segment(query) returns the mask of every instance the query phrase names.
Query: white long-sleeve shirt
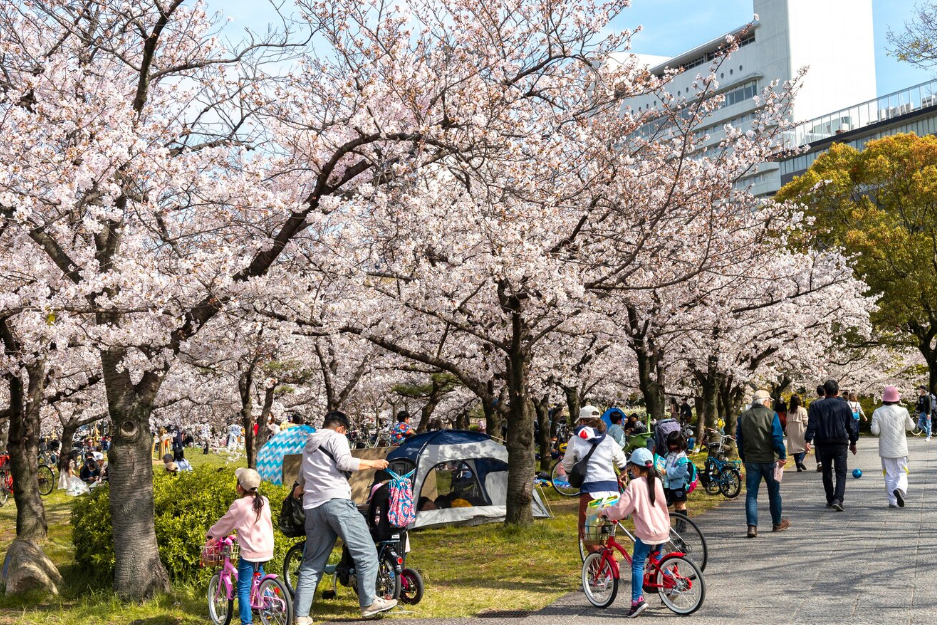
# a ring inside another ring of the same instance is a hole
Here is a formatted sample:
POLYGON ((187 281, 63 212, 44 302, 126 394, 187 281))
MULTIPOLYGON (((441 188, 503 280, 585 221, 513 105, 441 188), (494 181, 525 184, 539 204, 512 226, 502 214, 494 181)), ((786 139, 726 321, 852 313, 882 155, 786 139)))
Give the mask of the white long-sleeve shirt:
POLYGON ((885 405, 875 410, 872 416, 871 425, 872 434, 879 437, 879 455, 883 458, 903 458, 908 456, 908 450, 905 432, 913 430, 915 426, 906 408, 898 405, 885 405))
MULTIPOLYGON (((626 467, 627 461, 625 454, 612 437, 606 434, 588 461, 585 480, 581 488, 581 492, 592 494, 594 498, 618 494, 617 476, 614 469, 615 465, 622 470, 626 467)), ((592 428, 577 428, 576 432, 569 440, 562 464, 567 473, 571 471, 576 462, 585 457, 593 447, 592 441, 602 436, 596 434, 592 428), (585 437, 581 436, 585 431, 585 437)))

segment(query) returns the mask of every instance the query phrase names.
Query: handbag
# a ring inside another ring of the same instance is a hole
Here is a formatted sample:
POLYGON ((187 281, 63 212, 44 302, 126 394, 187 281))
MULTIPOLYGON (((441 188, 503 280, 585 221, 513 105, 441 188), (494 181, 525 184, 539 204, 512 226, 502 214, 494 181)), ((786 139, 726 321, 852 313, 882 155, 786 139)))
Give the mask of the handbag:
POLYGON ((604 435, 592 443, 592 447, 586 455, 582 459, 575 463, 568 475, 568 481, 570 485, 576 488, 580 488, 585 480, 587 472, 588 462, 600 443, 605 439, 604 435))
POLYGON ((278 528, 286 537, 291 538, 303 537, 306 535, 305 526, 305 514, 301 500, 292 496, 291 491, 283 501, 278 521, 278 528))

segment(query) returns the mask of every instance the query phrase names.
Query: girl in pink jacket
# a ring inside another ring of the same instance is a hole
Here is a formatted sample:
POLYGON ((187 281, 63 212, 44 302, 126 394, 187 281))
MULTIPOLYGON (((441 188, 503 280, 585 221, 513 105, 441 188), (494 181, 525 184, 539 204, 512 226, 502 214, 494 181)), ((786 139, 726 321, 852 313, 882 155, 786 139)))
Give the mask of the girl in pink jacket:
POLYGON ((646 609, 647 605, 643 596, 643 579, 645 562, 649 554, 660 550, 661 545, 669 540, 670 532, 670 520, 663 486, 654 467, 653 455, 645 447, 634 450, 628 461, 627 469, 632 479, 616 504, 599 512, 599 516, 604 516, 612 520, 619 520, 631 515, 635 526, 635 541, 632 559, 632 602, 631 609, 627 616, 631 618, 636 617, 646 609))
POLYGON ((273 558, 274 538, 271 513, 268 499, 257 492, 262 480, 256 470, 245 468, 240 468, 235 471, 237 482, 236 490, 239 497, 231 505, 225 515, 210 528, 207 535, 208 539, 224 537, 235 531, 240 548, 237 587, 239 614, 242 624, 251 624, 250 590, 254 573, 264 574, 262 564, 273 558))

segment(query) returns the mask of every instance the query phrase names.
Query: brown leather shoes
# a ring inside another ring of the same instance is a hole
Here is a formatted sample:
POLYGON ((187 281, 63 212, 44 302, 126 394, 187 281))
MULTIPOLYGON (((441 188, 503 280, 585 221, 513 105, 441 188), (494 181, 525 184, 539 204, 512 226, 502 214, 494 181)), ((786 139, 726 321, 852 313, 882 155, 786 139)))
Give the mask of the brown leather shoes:
POLYGON ((753 525, 749 525, 748 528, 747 534, 747 538, 753 538, 757 537, 757 527, 753 525))
POLYGON ((791 522, 787 518, 782 518, 781 523, 773 525, 772 532, 778 532, 783 531, 787 529, 791 526, 791 522))

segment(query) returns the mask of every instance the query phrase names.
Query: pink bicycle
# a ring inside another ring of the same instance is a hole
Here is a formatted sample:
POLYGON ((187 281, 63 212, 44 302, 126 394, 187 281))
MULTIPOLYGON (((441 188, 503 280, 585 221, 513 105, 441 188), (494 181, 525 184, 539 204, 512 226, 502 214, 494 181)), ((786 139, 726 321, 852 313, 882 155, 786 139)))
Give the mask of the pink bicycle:
MULTIPOLYGON (((215 625, 228 625, 232 617, 234 600, 237 595, 238 570, 232 561, 238 558, 238 545, 233 535, 216 541, 209 541, 202 549, 202 564, 207 567, 222 567, 210 578, 207 594, 210 618, 215 625)), ((292 621, 292 601, 285 585, 276 575, 262 575, 257 571, 253 577, 250 593, 251 610, 257 613, 263 625, 289 625, 292 621)))

